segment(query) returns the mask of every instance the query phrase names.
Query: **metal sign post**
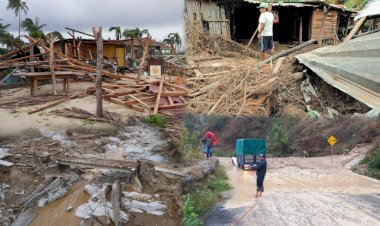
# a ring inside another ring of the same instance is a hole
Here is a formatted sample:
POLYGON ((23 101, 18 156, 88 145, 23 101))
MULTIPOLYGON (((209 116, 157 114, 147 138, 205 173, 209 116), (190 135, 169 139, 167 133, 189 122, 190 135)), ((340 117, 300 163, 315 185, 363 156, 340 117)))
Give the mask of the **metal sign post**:
POLYGON ((331 146, 331 162, 332 164, 333 160, 334 147, 333 149, 334 144, 338 141, 337 140, 334 136, 330 136, 327 141, 331 146))

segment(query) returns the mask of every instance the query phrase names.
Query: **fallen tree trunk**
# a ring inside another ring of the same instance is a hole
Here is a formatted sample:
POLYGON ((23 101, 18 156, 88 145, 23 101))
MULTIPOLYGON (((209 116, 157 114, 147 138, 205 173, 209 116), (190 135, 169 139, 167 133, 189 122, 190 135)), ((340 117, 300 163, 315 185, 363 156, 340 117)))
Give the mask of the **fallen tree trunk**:
POLYGON ((260 62, 257 65, 256 63, 256 68, 260 69, 261 67, 270 62, 279 58, 290 54, 296 51, 306 47, 318 41, 314 39, 312 39, 310 40, 292 48, 281 52, 274 55, 270 57, 265 60, 260 62))

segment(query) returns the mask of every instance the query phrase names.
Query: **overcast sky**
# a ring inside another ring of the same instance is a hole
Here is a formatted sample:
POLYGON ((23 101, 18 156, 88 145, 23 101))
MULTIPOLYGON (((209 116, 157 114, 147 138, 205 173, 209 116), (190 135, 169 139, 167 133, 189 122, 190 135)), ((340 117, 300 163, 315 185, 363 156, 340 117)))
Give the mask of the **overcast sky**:
MULTIPOLYGON (((29 10, 26 16, 22 13, 22 19, 38 17, 41 23, 48 25, 43 29, 45 32, 56 31, 61 32, 66 38, 70 37, 64 27, 68 27, 92 34, 91 26, 102 26, 104 39, 114 35, 107 31, 112 26, 120 26, 122 29, 138 27, 141 29, 148 29, 152 36, 158 40, 162 39, 168 34, 172 32, 179 32, 183 38, 184 34, 183 26, 184 0, 24 0, 29 8, 29 10)), ((18 20, 15 16, 14 12, 6 9, 9 0, 0 0, 0 19, 3 19, 2 24, 12 24, 8 30, 18 36, 18 20)))

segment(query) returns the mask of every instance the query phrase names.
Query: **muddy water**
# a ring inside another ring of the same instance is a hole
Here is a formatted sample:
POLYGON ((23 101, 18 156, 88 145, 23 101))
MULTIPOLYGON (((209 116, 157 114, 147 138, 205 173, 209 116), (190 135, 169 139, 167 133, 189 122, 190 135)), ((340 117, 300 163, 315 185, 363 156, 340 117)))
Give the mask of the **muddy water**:
MULTIPOLYGON (((264 182, 265 194, 280 192, 328 192, 352 194, 378 194, 380 190, 380 181, 360 175, 354 173, 347 169, 342 168, 332 169, 301 169, 297 167, 284 165, 283 168, 275 169, 270 169, 271 160, 268 159, 269 168, 264 182)), ((256 173, 253 171, 244 171, 232 164, 230 158, 221 158, 220 163, 224 166, 229 177, 230 182, 234 188, 230 192, 231 197, 226 201, 225 206, 227 208, 232 208, 251 205, 256 191, 256 173)))
POLYGON ((43 208, 37 208, 38 215, 29 226, 74 226, 79 225, 80 220, 81 219, 75 216, 75 209, 80 205, 87 202, 89 198, 89 196, 84 190, 85 181, 82 180, 74 184, 66 196, 60 199, 48 204, 43 208), (74 208, 70 212, 66 211, 68 206, 72 206, 74 208))

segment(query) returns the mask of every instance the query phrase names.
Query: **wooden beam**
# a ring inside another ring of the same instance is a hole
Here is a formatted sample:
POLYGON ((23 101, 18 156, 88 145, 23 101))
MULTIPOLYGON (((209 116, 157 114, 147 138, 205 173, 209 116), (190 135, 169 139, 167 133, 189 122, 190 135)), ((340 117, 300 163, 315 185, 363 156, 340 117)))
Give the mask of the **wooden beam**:
MULTIPOLYGON (((50 37, 49 43, 50 45, 49 62, 50 71, 51 75, 52 83, 52 87, 53 95, 57 95, 56 84, 56 79, 54 71, 54 46, 53 37, 50 37)), ((64 86, 65 88, 65 83, 64 86)))
POLYGON ((96 90, 96 96, 97 116, 99 117, 103 117, 103 109, 102 98, 103 100, 102 93, 102 78, 103 58, 103 46, 102 31, 102 27, 93 27, 92 29, 96 41, 97 47, 97 57, 96 78, 95 84, 96 90))
POLYGON ((155 104, 153 112, 153 114, 157 114, 161 96, 162 91, 164 82, 164 77, 162 74, 161 78, 159 88, 157 95, 155 104))
POLYGON ((63 99, 47 105, 42 107, 28 112, 28 114, 33 114, 37 112, 39 112, 46 109, 56 106, 71 99, 77 98, 78 97, 84 94, 86 94, 86 92, 83 92, 76 94, 63 99))
POLYGON ((351 40, 354 35, 356 35, 356 34, 362 26, 366 20, 368 18, 365 16, 361 18, 360 18, 358 22, 355 25, 352 30, 349 34, 344 41, 345 42, 351 40))

